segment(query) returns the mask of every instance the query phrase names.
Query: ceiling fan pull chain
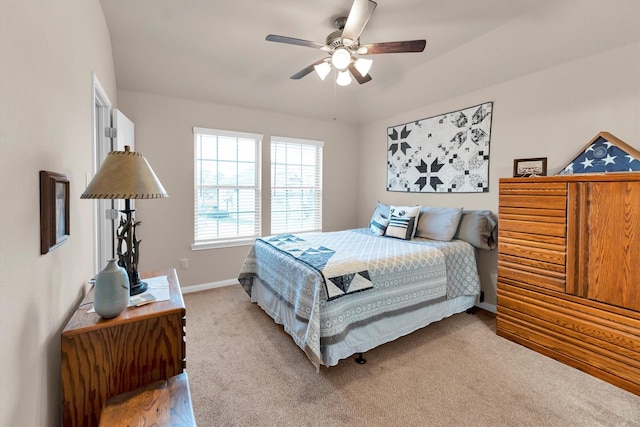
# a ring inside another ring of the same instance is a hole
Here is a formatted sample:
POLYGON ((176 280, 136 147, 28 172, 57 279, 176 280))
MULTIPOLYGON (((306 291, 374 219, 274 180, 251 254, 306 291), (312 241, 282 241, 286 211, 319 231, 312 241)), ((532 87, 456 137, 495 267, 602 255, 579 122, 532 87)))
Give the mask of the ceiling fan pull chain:
POLYGON ((337 119, 337 79, 333 79, 334 83, 333 84, 334 88, 333 89, 333 96, 334 100, 333 105, 333 112, 334 110, 333 116, 333 120, 336 121, 337 119))

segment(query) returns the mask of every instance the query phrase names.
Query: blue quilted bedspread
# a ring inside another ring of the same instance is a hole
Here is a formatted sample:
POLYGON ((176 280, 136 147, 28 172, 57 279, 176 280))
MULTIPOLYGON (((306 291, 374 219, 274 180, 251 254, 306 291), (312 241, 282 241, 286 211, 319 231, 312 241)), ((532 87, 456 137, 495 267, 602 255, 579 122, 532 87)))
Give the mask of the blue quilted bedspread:
POLYGON ((374 235, 365 228, 335 232, 279 235, 258 239, 250 250, 239 275, 239 281, 250 296, 254 278, 258 278, 269 290, 292 309, 298 322, 302 321, 305 327, 285 328, 317 368, 322 362, 322 344, 339 341, 351 325, 366 323, 370 319, 379 318, 417 306, 463 295, 476 295, 480 292, 474 247, 463 241, 440 242, 423 239, 404 240, 374 235))

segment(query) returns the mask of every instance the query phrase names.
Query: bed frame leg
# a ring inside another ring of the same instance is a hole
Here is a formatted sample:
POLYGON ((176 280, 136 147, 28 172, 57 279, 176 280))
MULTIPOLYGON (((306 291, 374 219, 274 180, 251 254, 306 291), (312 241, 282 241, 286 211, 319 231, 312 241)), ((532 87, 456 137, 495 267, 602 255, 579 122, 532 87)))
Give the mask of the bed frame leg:
POLYGON ((366 362, 366 360, 361 356, 363 355, 362 353, 358 353, 357 357, 355 358, 355 362, 359 364, 365 364, 366 362))
POLYGON ((466 311, 467 314, 471 314, 471 315, 475 314, 476 308, 475 306, 468 308, 466 311))

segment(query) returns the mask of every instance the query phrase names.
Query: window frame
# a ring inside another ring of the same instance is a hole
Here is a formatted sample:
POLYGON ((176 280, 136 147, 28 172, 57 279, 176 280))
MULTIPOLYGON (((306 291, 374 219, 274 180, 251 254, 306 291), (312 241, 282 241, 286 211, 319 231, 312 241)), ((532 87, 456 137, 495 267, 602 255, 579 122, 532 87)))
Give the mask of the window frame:
POLYGON ((262 147, 263 135, 248 132, 234 131, 197 127, 193 127, 193 153, 194 165, 193 178, 194 182, 193 195, 193 243, 190 248, 193 250, 203 250, 226 247, 243 246, 251 244, 262 234, 262 193, 263 189, 261 180, 262 176, 262 147), (202 160, 197 157, 198 153, 198 139, 200 135, 206 135, 218 137, 227 137, 239 139, 253 139, 255 146, 255 180, 253 186, 231 185, 216 185, 210 186, 216 188, 253 188, 255 193, 254 235, 238 237, 221 237, 213 239, 197 239, 198 219, 198 194, 200 187, 197 174, 198 168, 198 162, 202 160))
POLYGON ((270 174, 271 178, 269 195, 271 200, 270 213, 270 234, 295 233, 322 232, 323 187, 323 155, 324 141, 314 140, 299 138, 276 136, 271 136, 270 141, 270 174), (316 186, 294 186, 290 187, 284 186, 276 186, 274 181, 274 168, 275 160, 273 157, 274 144, 287 144, 312 146, 316 148, 315 182, 316 186), (304 189, 312 189, 318 193, 316 199, 318 204, 314 210, 317 220, 313 229, 291 229, 281 230, 276 233, 273 231, 274 227, 274 205, 273 201, 274 197, 274 190, 279 189, 287 189, 285 188, 304 189))

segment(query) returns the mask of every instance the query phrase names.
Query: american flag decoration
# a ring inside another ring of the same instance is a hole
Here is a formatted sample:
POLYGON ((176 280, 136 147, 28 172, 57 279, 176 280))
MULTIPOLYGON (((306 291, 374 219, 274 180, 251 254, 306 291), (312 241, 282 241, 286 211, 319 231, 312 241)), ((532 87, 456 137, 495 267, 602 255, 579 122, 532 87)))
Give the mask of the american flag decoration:
POLYGON ((608 132, 600 132, 595 138, 591 140, 571 162, 557 174, 559 175, 582 174, 596 173, 619 172, 627 172, 640 171, 640 151, 639 151, 628 145, 608 132))

